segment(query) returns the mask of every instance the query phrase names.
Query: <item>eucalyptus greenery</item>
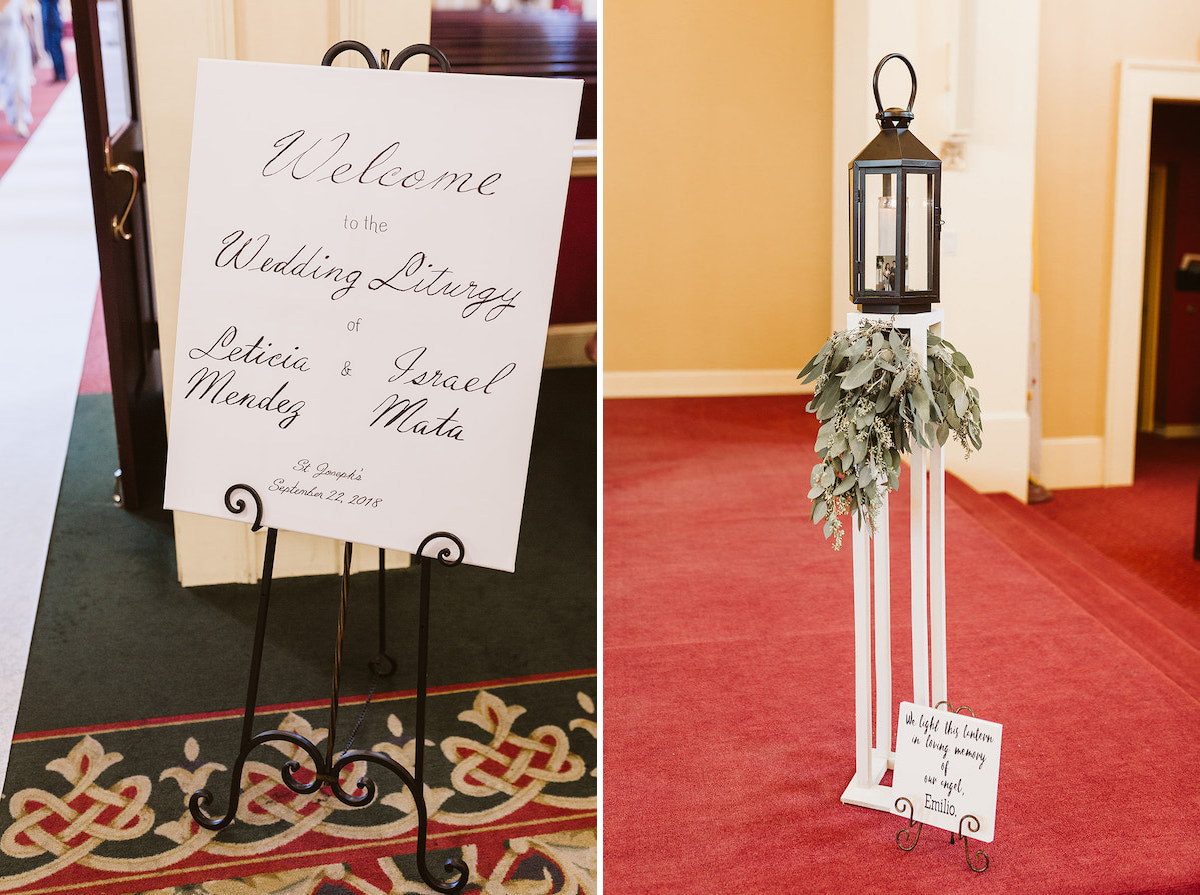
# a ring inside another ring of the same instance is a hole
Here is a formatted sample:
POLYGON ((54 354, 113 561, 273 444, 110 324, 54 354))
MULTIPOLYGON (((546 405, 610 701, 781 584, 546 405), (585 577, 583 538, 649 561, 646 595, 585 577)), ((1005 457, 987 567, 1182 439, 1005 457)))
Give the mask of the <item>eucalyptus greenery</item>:
POLYGON ((911 453, 913 442, 922 447, 946 443, 951 433, 969 454, 981 446, 981 420, 977 389, 965 382, 974 375, 967 358, 944 339, 929 331, 926 365, 911 348, 909 334, 887 321, 865 321, 857 327, 834 334, 796 377, 806 382, 815 380, 814 395, 807 408, 821 423, 815 446, 820 462, 813 468, 810 480, 811 521, 824 524, 824 536, 834 538, 834 549, 840 549, 843 529, 841 517, 848 514, 867 517, 873 532, 883 496, 897 487, 902 454, 911 453))

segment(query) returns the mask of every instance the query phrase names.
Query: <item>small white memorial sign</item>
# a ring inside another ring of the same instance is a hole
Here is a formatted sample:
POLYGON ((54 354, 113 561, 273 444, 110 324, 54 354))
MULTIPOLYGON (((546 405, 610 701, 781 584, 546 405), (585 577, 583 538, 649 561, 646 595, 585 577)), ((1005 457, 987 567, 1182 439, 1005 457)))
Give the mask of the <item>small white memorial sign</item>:
POLYGON ((198 73, 172 398, 166 508, 234 519, 223 500, 230 485, 250 484, 263 498, 263 525, 411 552, 432 532, 447 530, 464 541, 466 563, 513 571, 580 96, 580 81, 201 60, 198 73))
POLYGON ((974 832, 968 825, 962 828, 963 834, 990 843, 994 837, 1002 726, 998 723, 905 702, 900 704, 892 788, 897 798, 905 797, 913 804, 913 820, 957 833, 963 816, 975 816, 980 828, 974 832))

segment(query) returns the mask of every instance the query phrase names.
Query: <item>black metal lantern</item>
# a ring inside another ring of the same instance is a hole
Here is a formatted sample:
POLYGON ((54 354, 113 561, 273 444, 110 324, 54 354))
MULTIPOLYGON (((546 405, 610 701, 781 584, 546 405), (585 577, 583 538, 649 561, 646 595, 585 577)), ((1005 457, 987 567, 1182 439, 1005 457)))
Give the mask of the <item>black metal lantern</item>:
POLYGON ((889 314, 926 312, 939 300, 941 161, 909 131, 917 87, 915 69, 903 55, 894 53, 882 58, 874 73, 873 87, 881 133, 850 163, 851 298, 864 312, 889 314), (881 68, 891 59, 900 59, 910 71, 912 89, 907 109, 881 107, 878 82, 881 68))

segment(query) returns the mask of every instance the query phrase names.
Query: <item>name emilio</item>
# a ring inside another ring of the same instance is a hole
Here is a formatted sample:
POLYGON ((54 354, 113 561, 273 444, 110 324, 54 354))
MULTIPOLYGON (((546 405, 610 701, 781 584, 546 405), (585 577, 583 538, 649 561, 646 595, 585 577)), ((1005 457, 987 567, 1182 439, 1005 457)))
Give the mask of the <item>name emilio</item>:
POLYGON ((925 793, 925 799, 924 808, 928 810, 934 811, 952 816, 956 815, 956 809, 949 799, 934 799, 930 793, 925 793))
POLYGON ((349 147, 352 134, 344 132, 329 138, 307 136, 305 129, 297 129, 279 138, 272 146, 279 151, 263 166, 261 173, 264 178, 283 174, 297 181, 329 182, 338 185, 354 183, 368 186, 474 194, 486 197, 493 195, 502 175, 499 171, 478 176, 473 172, 451 172, 431 173, 418 166, 402 166, 393 160, 400 148, 398 140, 372 153, 370 149, 355 154, 349 147))

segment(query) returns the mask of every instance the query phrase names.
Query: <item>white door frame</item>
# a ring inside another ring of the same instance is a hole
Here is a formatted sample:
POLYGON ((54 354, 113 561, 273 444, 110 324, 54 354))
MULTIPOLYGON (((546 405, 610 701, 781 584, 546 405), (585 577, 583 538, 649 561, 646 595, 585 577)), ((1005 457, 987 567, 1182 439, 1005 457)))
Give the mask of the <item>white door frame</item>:
POLYGON ((1103 482, 1107 486, 1132 484, 1137 423, 1138 383, 1152 107, 1155 100, 1200 101, 1200 63, 1125 60, 1121 65, 1114 199, 1103 482))

